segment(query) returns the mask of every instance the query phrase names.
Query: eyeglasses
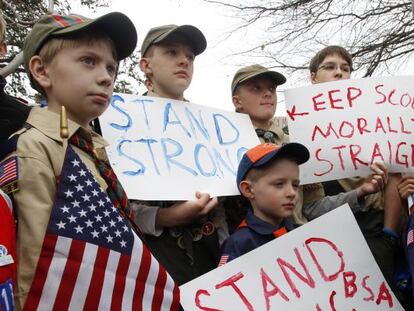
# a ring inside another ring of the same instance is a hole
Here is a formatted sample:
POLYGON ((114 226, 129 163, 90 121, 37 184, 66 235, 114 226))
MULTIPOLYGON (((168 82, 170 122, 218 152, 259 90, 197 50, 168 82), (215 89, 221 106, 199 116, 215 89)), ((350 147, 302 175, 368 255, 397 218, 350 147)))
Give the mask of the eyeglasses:
POLYGON ((347 73, 351 73, 352 69, 350 65, 348 64, 341 64, 331 63, 327 63, 320 66, 319 66, 318 70, 322 69, 323 70, 331 72, 336 70, 338 67, 342 72, 347 73))

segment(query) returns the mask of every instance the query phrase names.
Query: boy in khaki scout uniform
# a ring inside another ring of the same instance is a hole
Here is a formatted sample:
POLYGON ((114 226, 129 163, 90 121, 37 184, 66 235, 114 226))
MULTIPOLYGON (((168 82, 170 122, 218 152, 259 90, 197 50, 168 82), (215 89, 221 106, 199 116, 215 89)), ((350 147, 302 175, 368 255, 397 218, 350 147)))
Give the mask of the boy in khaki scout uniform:
MULTIPOLYGON (((232 84, 232 100, 237 112, 245 113, 249 115, 259 137, 262 142, 269 142, 277 144, 285 143, 289 141, 289 136, 281 128, 274 116, 276 110, 277 102, 276 90, 277 86, 285 83, 286 78, 278 72, 271 71, 260 65, 252 65, 242 68, 236 72, 232 84)), ((350 205, 352 210, 356 211, 360 209, 359 200, 368 194, 379 190, 378 186, 382 183, 383 167, 374 166, 373 169, 376 174, 369 179, 356 190, 347 192, 342 192, 332 196, 327 196, 323 195, 322 185, 317 183, 300 187, 299 192, 299 196, 293 216, 294 221, 300 225, 327 212, 337 207, 346 203, 350 205), (302 192, 305 189, 312 189, 312 193, 317 194, 319 198, 308 200, 309 190, 305 197, 302 192)), ((232 209, 227 203, 226 213, 230 213, 232 209)))
MULTIPOLYGON (((132 207, 141 216, 136 219, 136 223, 145 235, 146 242, 155 256, 164 266, 178 284, 183 284, 209 271, 217 266, 219 255, 219 241, 228 236, 224 215, 218 207, 218 198, 211 198, 209 194, 196 192, 196 199, 183 202, 168 202, 164 201, 150 202, 133 202, 132 207)), ((148 89, 147 96, 162 97, 185 101, 184 92, 190 85, 193 74, 195 57, 203 52, 207 45, 205 37, 199 29, 190 25, 165 25, 150 29, 142 44, 141 51, 140 69, 144 72, 147 80, 145 84, 148 89)))
MULTIPOLYGON (((397 188, 400 179, 398 174, 390 174, 389 178, 379 192, 368 195, 361 202, 361 206, 358 210, 354 210, 355 217, 373 254, 387 281, 391 286, 394 267, 394 257, 396 244, 399 237, 401 214, 401 207, 399 195, 397 188)), ((312 59, 309 66, 311 82, 314 84, 346 79, 350 79, 352 70, 352 57, 349 52, 342 47, 338 46, 328 46, 317 53, 312 59)), ((304 187, 305 204, 314 202, 321 199, 324 195, 329 196, 336 195, 341 192, 352 191, 361 187, 370 178, 356 177, 337 180, 322 183, 322 192, 315 193, 314 189, 304 187)))
MULTIPOLYGON (((18 168, 17 190, 13 194, 18 223, 17 244, 18 269, 17 273, 16 306, 17 310, 25 308, 37 309, 35 303, 42 300, 51 310, 54 306, 66 310, 65 301, 54 301, 52 293, 42 293, 43 287, 38 285, 44 275, 45 250, 53 230, 66 229, 72 221, 78 219, 75 238, 76 243, 89 242, 84 251, 98 248, 98 253, 89 253, 88 260, 92 260, 94 256, 99 260, 105 256, 99 256, 101 248, 121 255, 113 242, 114 237, 103 236, 104 231, 113 234, 114 230, 122 226, 123 236, 128 240, 118 244, 132 249, 132 242, 137 240, 127 221, 132 218, 127 198, 109 164, 105 151, 106 141, 89 127, 89 123, 103 113, 109 105, 120 60, 130 55, 136 46, 137 38, 135 27, 126 15, 114 12, 93 20, 77 15, 46 15, 37 22, 26 39, 24 47, 24 61, 32 86, 46 97, 48 102, 48 109, 33 108, 24 127, 11 138, 15 150, 5 159, 17 158, 18 168), (98 228, 98 223, 103 217, 98 214, 106 212, 111 215, 114 228, 106 228, 90 237, 87 227, 98 228), (68 121, 61 127, 67 130, 68 141, 61 138, 60 118, 59 113, 63 105, 67 110, 68 121), (78 179, 79 184, 74 191, 63 192, 62 188, 78 179), (67 213, 73 216, 57 224, 54 217, 67 213), (79 202, 74 202, 75 193, 80 191, 84 194, 79 202), (101 198, 97 205, 87 207, 88 202, 93 202, 95 196, 101 198), (80 168, 68 177, 69 165, 80 168), (85 186, 80 185, 81 175, 87 181, 85 186), (93 219, 93 212, 97 213, 100 219, 93 219), (82 221, 86 216, 90 224, 82 221), (83 211, 76 209, 80 203, 83 211)), ((66 273, 65 259, 71 264, 71 271, 80 263, 69 258, 73 245, 69 254, 59 253, 59 263, 50 274, 56 278, 56 274, 62 273, 65 277, 61 284, 65 284, 71 306, 77 309, 83 309, 82 304, 95 305, 102 301, 101 292, 91 289, 84 273, 77 278, 76 272, 66 273), (66 285, 73 283, 84 290, 76 291, 66 285), (63 267, 65 272, 55 272, 63 267)), ((138 269, 137 265, 125 272, 114 272, 117 266, 101 263, 99 270, 115 275, 117 279, 130 276, 129 271, 138 269)), ((142 266, 148 271, 158 264, 153 258, 150 265, 143 261, 142 266)), ((129 288, 123 294, 132 304, 133 290, 129 288)), ((164 296, 172 301, 171 292, 162 288, 164 296)), ((101 279, 102 292, 109 288, 101 279)), ((53 287, 60 287, 58 279, 53 287)), ((56 246, 62 237, 58 235, 56 246)), ((142 304, 142 299, 138 299, 137 304, 142 304)), ((139 251, 134 256, 142 256, 139 251)), ((157 271, 161 271, 163 267, 157 267, 157 271)), ((143 253, 147 252, 151 256, 144 246, 143 253)), ((168 283, 171 279, 166 275, 168 283)))

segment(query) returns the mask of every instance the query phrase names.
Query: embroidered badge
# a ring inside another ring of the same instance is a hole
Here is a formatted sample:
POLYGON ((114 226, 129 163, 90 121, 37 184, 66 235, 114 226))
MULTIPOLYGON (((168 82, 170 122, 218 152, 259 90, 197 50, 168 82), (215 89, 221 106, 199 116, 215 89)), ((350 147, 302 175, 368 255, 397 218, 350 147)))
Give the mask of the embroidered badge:
POLYGON ((18 163, 17 158, 16 156, 6 160, 1 163, 0 164, 0 188, 2 188, 6 193, 10 193, 15 191, 18 190, 17 184, 18 180, 18 163))
POLYGON ((203 224, 202 229, 201 228, 203 235, 207 236, 211 235, 215 231, 215 227, 213 223, 211 222, 205 222, 207 223, 203 224))
POLYGON ((218 265, 219 267, 227 263, 229 256, 227 255, 222 255, 221 257, 218 265))
POLYGON ((7 248, 3 245, 0 244, 0 267, 8 265, 14 263, 13 258, 12 256, 8 254, 8 252, 7 248))

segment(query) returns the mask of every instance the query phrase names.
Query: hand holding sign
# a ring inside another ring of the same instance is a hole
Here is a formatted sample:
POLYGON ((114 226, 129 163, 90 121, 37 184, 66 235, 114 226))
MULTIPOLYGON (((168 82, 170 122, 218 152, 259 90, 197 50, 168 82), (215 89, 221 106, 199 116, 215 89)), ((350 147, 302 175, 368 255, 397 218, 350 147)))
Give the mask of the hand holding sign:
POLYGON ((196 195, 196 200, 191 200, 183 202, 178 202, 168 208, 158 210, 156 223, 161 227, 172 227, 184 225, 191 223, 195 220, 203 217, 207 215, 210 211, 218 206, 218 201, 217 197, 211 199, 209 194, 197 192, 196 195))
POLYGON ((301 183, 309 183, 344 178, 354 176, 369 175, 369 166, 375 162, 385 162, 391 172, 414 171, 414 119, 412 115, 414 108, 414 94, 411 94, 414 77, 405 77, 368 78, 352 80, 344 80, 320 84, 307 87, 289 90, 285 92, 290 137, 291 141, 297 141, 307 146, 311 154, 311 159, 301 168, 301 183))
POLYGON ((370 167, 374 173, 366 177, 364 182, 361 186, 356 189, 358 198, 362 198, 367 195, 375 193, 383 189, 387 183, 388 177, 388 171, 384 163, 373 163, 370 167))

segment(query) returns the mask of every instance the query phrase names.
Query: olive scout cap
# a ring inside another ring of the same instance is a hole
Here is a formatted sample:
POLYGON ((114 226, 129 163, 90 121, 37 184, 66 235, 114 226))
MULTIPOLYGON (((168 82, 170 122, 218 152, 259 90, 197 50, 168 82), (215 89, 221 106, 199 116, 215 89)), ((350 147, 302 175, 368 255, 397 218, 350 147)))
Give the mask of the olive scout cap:
POLYGON ((131 20, 124 14, 117 12, 113 12, 94 19, 87 18, 79 15, 46 15, 40 18, 26 38, 24 45, 24 63, 30 79, 33 85, 32 77, 28 69, 28 65, 31 58, 38 53, 47 40, 56 37, 63 38, 67 35, 87 30, 96 29, 105 34, 113 41, 117 52, 118 61, 127 57, 132 53, 136 46, 137 40, 137 32, 131 20))
POLYGON ((236 181, 237 179, 237 185, 240 191, 240 184, 245 178, 250 169, 260 167, 278 158, 285 158, 290 159, 295 162, 299 165, 304 163, 308 161, 310 154, 307 148, 303 145, 299 143, 287 143, 282 145, 278 145, 269 143, 265 143, 256 146, 248 150, 243 156, 239 164, 237 174, 236 181))
POLYGON ((155 27, 149 30, 142 44, 141 49, 141 55, 144 56, 150 46, 161 42, 172 36, 181 37, 187 41, 191 47, 195 55, 201 54, 206 48, 207 44, 206 39, 201 31, 197 28, 191 25, 184 25, 180 26, 174 25, 162 25, 164 26, 155 27))
POLYGON ((261 75, 270 77, 274 81, 276 85, 285 84, 286 80, 285 76, 278 72, 269 70, 261 65, 256 64, 242 68, 236 72, 232 82, 231 87, 232 95, 236 89, 241 83, 253 78, 261 75))

